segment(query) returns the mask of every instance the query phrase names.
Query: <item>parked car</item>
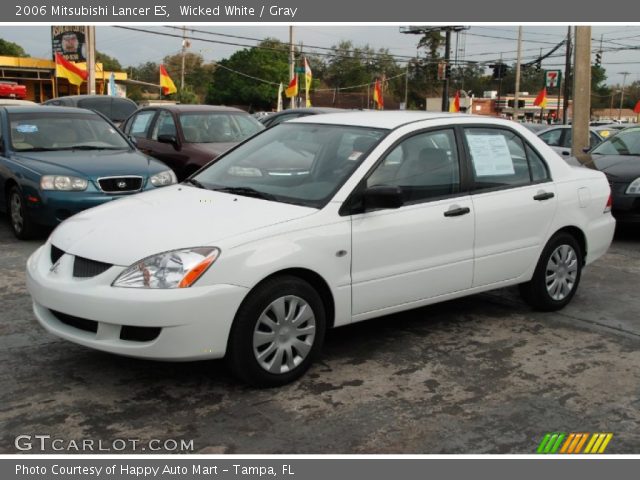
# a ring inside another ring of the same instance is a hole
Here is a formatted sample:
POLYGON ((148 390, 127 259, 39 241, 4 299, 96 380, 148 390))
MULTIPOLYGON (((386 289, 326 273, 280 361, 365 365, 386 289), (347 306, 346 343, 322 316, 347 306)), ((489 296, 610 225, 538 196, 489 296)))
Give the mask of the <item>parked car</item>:
POLYGON ((75 95, 73 96, 59 97, 45 101, 42 105, 57 106, 62 106, 82 108, 93 110, 100 113, 113 122, 119 128, 123 121, 129 117, 138 107, 136 103, 129 99, 125 98, 103 95, 75 95))
POLYGON ((606 175, 612 190, 612 211, 615 218, 622 223, 635 223, 640 222, 640 126, 633 126, 625 129, 602 142, 588 153, 578 156, 579 161, 583 165, 602 172, 606 175))
POLYGON ((320 351, 326 329, 519 283, 524 299, 539 310, 557 310, 568 304, 578 288, 583 268, 607 252, 616 224, 610 213, 610 190, 603 173, 570 166, 526 128, 511 121, 473 115, 397 111, 330 114, 294 120, 265 130, 217 159, 184 183, 87 211, 64 222, 27 262, 27 281, 36 316, 43 327, 57 336, 96 349, 129 356, 168 360, 189 360, 226 357, 236 375, 255 386, 274 386, 289 382, 303 374, 320 351), (73 264, 100 264, 99 273, 86 282, 73 281, 73 264))
POLYGON ((140 109, 125 122, 122 130, 134 139, 139 149, 170 166, 181 181, 220 155, 220 154, 264 128, 259 122, 242 110, 230 107, 202 105, 166 105, 140 109))
POLYGON ((138 152, 125 136, 95 112, 82 109, 58 107, 0 107, 0 211, 9 212, 11 226, 17 238, 26 239, 36 234, 40 226, 54 226, 78 212, 139 191, 153 189, 176 182, 175 176, 165 165, 138 152))
POLYGON ((337 108, 323 107, 311 107, 307 108, 297 108, 284 110, 258 119, 267 129, 283 122, 297 118, 300 118, 312 115, 316 115, 330 113, 344 112, 345 110, 337 108))
POLYGON ((0 98, 0 106, 35 106, 39 105, 34 102, 28 100, 14 99, 0 98))
MULTIPOLYGON (((572 156, 572 125, 557 125, 538 132, 537 135, 548 145, 559 154, 563 156, 572 156)), ((590 144, 590 148, 592 148, 599 144, 605 138, 599 134, 598 127, 589 127, 590 144)))

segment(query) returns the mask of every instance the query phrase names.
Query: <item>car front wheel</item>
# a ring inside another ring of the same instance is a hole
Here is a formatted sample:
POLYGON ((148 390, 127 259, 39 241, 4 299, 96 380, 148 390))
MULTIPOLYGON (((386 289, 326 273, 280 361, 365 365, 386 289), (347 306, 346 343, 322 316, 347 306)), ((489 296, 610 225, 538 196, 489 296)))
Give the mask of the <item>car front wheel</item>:
POLYGON ((326 320, 325 310, 321 298, 313 287, 301 279, 291 276, 279 276, 265 281, 253 290, 238 310, 230 336, 227 359, 234 374, 252 386, 261 387, 271 387, 283 385, 296 379, 305 373, 319 352, 324 339, 326 320))
POLYGON ((29 216, 27 209, 25 205, 23 196, 19 188, 14 185, 9 192, 8 199, 9 209, 8 207, 10 223, 15 236, 21 240, 27 240, 32 238, 36 232, 36 227, 29 216))
POLYGON ((535 309, 545 311, 552 311, 561 309, 569 303, 577 290, 581 276, 583 254, 579 245, 574 236, 563 232, 552 237, 543 250, 531 281, 520 285, 520 291, 524 300, 535 309))

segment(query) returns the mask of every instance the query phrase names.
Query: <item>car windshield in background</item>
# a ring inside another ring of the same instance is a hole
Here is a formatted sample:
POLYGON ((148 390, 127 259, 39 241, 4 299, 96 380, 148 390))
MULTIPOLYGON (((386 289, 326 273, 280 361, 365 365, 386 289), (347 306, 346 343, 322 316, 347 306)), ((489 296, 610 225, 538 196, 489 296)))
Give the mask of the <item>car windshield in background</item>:
POLYGON ((629 128, 606 140, 599 145, 591 152, 592 154, 607 155, 640 155, 640 128, 629 128))
POLYGON ((345 126, 295 123, 278 125, 257 136, 219 159, 194 178, 206 188, 290 203, 300 204, 319 208, 323 206, 346 180, 385 134, 387 130, 345 126))
POLYGON ((11 130, 11 145, 14 151, 38 151, 83 149, 88 150, 122 150, 131 148, 122 135, 118 133, 116 129, 97 114, 45 112, 36 113, 13 113, 9 114, 11 130))
POLYGON ((250 116, 246 115, 223 112, 199 112, 195 113, 184 113, 180 114, 180 121, 184 137, 187 143, 217 143, 240 142, 251 136, 264 128, 262 124, 250 116))

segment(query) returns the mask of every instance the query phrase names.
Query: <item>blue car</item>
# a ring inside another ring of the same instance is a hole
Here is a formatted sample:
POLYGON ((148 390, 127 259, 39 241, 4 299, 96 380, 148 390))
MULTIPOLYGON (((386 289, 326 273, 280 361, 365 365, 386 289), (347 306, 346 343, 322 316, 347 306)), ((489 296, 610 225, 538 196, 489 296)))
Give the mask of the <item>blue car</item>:
POLYGON ((75 108, 33 106, 35 107, 0 107, 0 211, 8 212, 13 233, 20 239, 32 238, 42 227, 52 227, 69 217, 81 211, 127 195, 176 183, 176 176, 166 165, 139 152, 133 143, 100 114, 87 110, 75 108))

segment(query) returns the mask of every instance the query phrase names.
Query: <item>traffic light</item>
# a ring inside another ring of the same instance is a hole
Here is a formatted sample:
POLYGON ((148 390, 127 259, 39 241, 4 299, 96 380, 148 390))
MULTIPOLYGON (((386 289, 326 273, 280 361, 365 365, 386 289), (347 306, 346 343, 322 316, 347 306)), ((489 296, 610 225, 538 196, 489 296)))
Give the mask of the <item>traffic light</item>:
POLYGON ((448 63, 447 62, 445 69, 445 78, 447 79, 451 78, 451 65, 448 63))
POLYGON ((600 67, 602 62, 602 51, 598 51, 596 54, 595 59, 595 66, 600 67))
POLYGON ((536 71, 540 71, 541 69, 541 62, 542 61, 538 60, 535 65, 536 71))
POLYGON ((507 65, 502 63, 498 63, 500 64, 493 64, 488 66, 493 69, 493 73, 492 75, 494 79, 500 79, 507 75, 506 74, 508 69, 507 65))

